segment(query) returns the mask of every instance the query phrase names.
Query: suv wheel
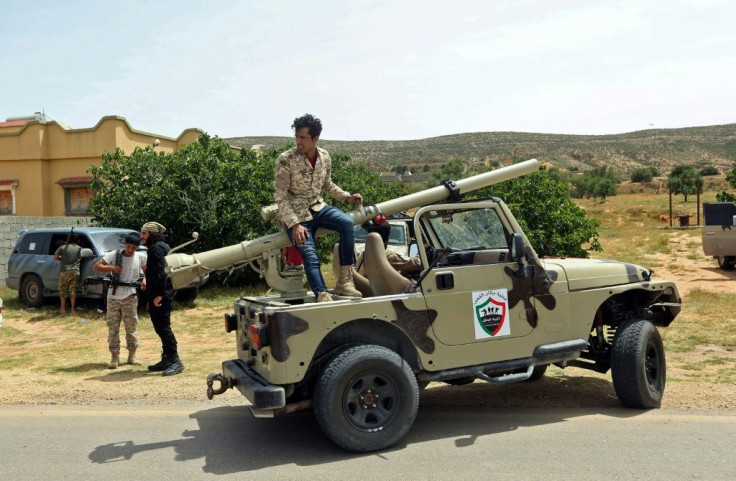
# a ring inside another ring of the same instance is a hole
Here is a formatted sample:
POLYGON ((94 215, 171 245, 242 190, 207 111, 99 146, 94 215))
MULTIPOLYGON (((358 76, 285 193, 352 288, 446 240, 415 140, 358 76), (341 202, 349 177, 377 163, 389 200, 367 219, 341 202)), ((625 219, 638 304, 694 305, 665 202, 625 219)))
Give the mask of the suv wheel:
POLYGON ((24 278, 21 286, 20 293, 21 300, 29 307, 38 307, 42 306, 44 301, 43 294, 44 287, 40 278, 34 274, 30 274, 24 278))
POLYGON ((317 383, 314 396, 316 418, 321 428, 330 439, 343 448, 355 452, 367 452, 387 448, 400 440, 409 430, 414 421, 418 408, 419 393, 416 378, 409 365, 397 353, 381 346, 361 345, 349 349, 336 356, 326 367, 317 383))
POLYGON ((732 256, 720 256, 716 259, 718 259, 718 263, 719 267, 723 270, 733 270, 736 263, 736 257, 732 256))
POLYGON ((618 398, 627 407, 643 409, 656 408, 660 406, 665 387, 666 373, 666 365, 664 349, 661 337, 658 330, 650 321, 636 320, 624 324, 617 330, 612 349, 611 365, 613 385, 618 398))

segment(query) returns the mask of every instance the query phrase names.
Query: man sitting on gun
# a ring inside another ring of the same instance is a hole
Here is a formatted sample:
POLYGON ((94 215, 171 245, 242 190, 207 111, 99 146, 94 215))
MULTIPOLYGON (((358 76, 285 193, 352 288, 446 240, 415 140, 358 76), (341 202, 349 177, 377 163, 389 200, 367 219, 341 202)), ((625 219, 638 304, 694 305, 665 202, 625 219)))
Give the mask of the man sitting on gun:
MULTIPOLYGON (((137 328, 138 319, 137 312, 138 300, 136 288, 130 284, 137 284, 146 268, 147 253, 137 251, 140 244, 140 237, 136 234, 128 234, 124 240, 124 249, 109 252, 94 264, 93 270, 112 274, 112 279, 107 296, 107 310, 106 319, 108 327, 108 343, 111 359, 108 365, 108 369, 115 369, 119 366, 120 342, 119 335, 121 320, 125 326, 128 355, 127 363, 131 365, 141 365, 135 356, 138 345, 137 328)), ((140 282, 145 286, 145 277, 140 282)))

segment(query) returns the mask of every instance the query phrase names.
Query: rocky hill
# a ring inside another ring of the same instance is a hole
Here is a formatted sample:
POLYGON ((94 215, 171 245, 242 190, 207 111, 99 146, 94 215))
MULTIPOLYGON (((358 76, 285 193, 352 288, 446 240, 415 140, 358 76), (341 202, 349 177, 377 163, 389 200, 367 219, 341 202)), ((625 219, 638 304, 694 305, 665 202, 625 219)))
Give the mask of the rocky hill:
MULTIPOLYGON (((388 171, 398 165, 406 165, 416 172, 427 166, 442 165, 451 159, 459 158, 469 163, 498 164, 510 159, 534 158, 561 168, 580 171, 603 165, 611 165, 624 174, 635 168, 653 166, 666 173, 677 164, 694 164, 703 160, 711 161, 720 171, 730 170, 736 158, 736 124, 674 129, 653 129, 614 135, 569 135, 505 132, 464 133, 417 140, 389 141, 334 141, 322 138, 319 145, 333 152, 345 152, 355 159, 366 162, 375 171, 388 171)), ((226 138, 231 144, 240 147, 261 144, 266 147, 281 146, 292 139, 288 137, 247 137, 226 138)))

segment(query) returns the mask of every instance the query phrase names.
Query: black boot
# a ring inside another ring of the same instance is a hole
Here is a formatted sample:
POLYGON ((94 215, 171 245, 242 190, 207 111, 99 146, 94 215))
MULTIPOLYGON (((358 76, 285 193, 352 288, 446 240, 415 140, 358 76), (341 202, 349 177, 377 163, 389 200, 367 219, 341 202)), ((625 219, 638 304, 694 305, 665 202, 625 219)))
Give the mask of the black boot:
POLYGON ((178 374, 182 372, 185 368, 178 355, 179 354, 175 354, 169 358, 171 362, 167 368, 162 372, 163 376, 169 376, 178 374))
POLYGON ((172 360, 171 360, 169 355, 164 352, 162 352, 161 360, 158 363, 148 366, 149 371, 157 372, 164 371, 172 364, 172 360))

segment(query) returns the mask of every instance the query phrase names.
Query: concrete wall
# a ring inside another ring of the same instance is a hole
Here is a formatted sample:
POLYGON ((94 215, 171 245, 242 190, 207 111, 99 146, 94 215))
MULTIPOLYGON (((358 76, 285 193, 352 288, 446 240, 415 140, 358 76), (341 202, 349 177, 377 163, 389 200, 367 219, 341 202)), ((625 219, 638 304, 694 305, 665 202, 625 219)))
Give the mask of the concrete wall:
POLYGON ((74 227, 89 226, 91 219, 90 217, 38 217, 16 216, 0 216, 0 284, 5 286, 5 280, 7 276, 8 260, 14 246, 21 230, 38 228, 59 227, 74 227))

